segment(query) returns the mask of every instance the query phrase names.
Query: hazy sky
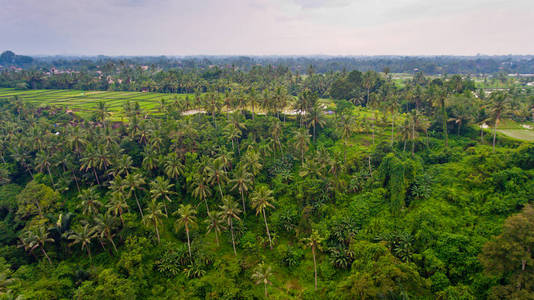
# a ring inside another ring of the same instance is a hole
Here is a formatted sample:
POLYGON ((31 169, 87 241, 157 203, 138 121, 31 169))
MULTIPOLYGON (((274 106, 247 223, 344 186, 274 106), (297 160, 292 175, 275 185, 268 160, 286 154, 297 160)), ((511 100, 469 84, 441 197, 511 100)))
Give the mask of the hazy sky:
POLYGON ((0 51, 7 49, 23 54, 188 55, 201 54, 228 54, 232 55, 291 54, 371 55, 394 54, 407 55, 466 54, 534 54, 534 0, 247 0, 15 0, 0 0, 0 51))

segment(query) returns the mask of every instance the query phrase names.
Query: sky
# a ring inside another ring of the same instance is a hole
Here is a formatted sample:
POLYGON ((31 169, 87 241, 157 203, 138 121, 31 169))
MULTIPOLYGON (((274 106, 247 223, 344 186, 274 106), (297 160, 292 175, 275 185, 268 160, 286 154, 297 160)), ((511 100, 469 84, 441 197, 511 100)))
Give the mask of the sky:
POLYGON ((0 0, 0 51, 11 50, 18 54, 35 55, 289 55, 419 55, 534 54, 534 0, 154 0, 0 0))

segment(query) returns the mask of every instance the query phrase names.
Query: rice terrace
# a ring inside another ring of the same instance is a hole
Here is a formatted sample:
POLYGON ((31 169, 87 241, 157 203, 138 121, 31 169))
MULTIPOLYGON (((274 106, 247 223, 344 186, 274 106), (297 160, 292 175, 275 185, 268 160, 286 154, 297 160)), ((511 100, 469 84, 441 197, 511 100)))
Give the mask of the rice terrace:
POLYGON ((144 111, 152 113, 157 113, 162 99, 169 101, 171 100, 184 99, 187 94, 170 94, 146 92, 98 91, 64 90, 19 90, 7 88, 0 88, 0 99, 4 99, 12 97, 19 97, 24 101, 40 106, 46 105, 55 106, 63 106, 81 116, 86 117, 96 110, 98 102, 102 101, 108 106, 111 120, 120 120, 123 106, 127 101, 137 102, 144 111))

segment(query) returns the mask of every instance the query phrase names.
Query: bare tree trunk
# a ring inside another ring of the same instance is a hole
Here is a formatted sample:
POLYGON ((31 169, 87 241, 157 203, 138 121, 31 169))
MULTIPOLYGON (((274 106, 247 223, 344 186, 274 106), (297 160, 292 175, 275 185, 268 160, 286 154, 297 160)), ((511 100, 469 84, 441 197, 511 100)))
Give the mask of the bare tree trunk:
POLYGON ((97 169, 93 168, 93 171, 98 185, 100 185, 99 179, 97 173, 96 174, 96 170, 97 169))
POLYGON ((241 189, 240 194, 241 192, 242 203, 244 215, 246 216, 246 209, 244 197, 243 191, 241 189))
POLYGON ((158 227, 156 221, 154 221, 156 233, 157 235, 158 245, 160 242, 160 237, 158 227))
POLYGON ((191 259, 192 259, 191 250, 190 241, 189 230, 187 224, 185 225, 187 237, 188 246, 188 250, 190 258, 191 259))
POLYGON ((141 219, 142 217, 143 219, 144 215, 137 197, 135 191, 133 191, 136 201, 137 205, 141 215, 141 219))
POLYGON ((233 228, 233 225, 231 217, 230 217, 229 221, 230 225, 232 240, 232 243, 233 247, 234 255, 237 256, 235 245, 235 240, 233 228))
POLYGON ((43 246, 41 246, 41 248, 42 252, 47 259, 50 264, 51 266, 52 264, 50 257, 47 255, 46 251, 45 251, 43 246))
POLYGON ((269 240, 270 246, 271 251, 272 249, 272 241, 266 218, 265 210, 263 208, 262 211, 263 215, 266 228, 266 230, 269 240))

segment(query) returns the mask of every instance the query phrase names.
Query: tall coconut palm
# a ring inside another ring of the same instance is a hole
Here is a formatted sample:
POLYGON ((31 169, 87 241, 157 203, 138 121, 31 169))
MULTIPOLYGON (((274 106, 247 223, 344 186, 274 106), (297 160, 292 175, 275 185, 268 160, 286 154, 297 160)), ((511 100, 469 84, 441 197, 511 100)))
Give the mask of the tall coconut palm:
POLYGON ((165 173, 169 178, 176 179, 183 173, 183 169, 184 167, 180 159, 176 153, 172 152, 167 155, 164 159, 164 169, 165 173))
POLYGON ((308 113, 308 128, 313 127, 313 139, 315 142, 316 138, 316 127, 318 126, 322 128, 325 126, 326 122, 325 118, 324 120, 323 110, 319 103, 316 103, 310 110, 308 113))
POLYGON ((49 155, 42 151, 39 151, 36 155, 35 161, 36 167, 36 168, 39 172, 43 172, 45 169, 48 173, 52 186, 54 186, 54 183, 52 175, 50 168, 52 165, 51 159, 50 155, 49 155))
POLYGON ((185 205, 181 204, 178 210, 173 214, 179 217, 176 221, 175 226, 176 231, 184 227, 186 232, 187 238, 188 248, 190 259, 192 259, 190 240, 190 236, 189 232, 191 227, 196 227, 197 223, 196 213, 196 209, 190 204, 185 205))
POLYGON ((219 246, 219 235, 224 228, 223 224, 221 224, 221 212, 215 212, 213 211, 209 213, 208 212, 207 219, 203 221, 207 224, 207 234, 209 234, 212 230, 215 234, 215 235, 217 246, 219 246))
POLYGON ((131 197, 132 193, 134 196, 141 216, 141 218, 144 218, 143 211, 137 196, 136 190, 140 189, 145 183, 145 181, 141 174, 137 173, 136 174, 130 173, 124 178, 123 182, 125 189, 128 193, 128 197, 131 197))
POLYGON ((115 160, 113 164, 113 166, 109 171, 108 173, 114 177, 125 175, 126 177, 130 172, 130 171, 134 169, 132 157, 126 154, 123 154, 115 160))
POLYGON ((83 227, 79 228, 68 235, 68 239, 73 241, 68 245, 70 246, 80 244, 81 250, 86 250, 88 255, 90 259, 92 259, 90 246, 92 241, 96 236, 95 228, 90 227, 90 225, 86 223, 83 227))
POLYGON ((262 167, 261 158, 260 153, 257 151, 251 146, 249 146, 248 149, 241 159, 242 166, 247 170, 254 176, 256 176, 260 171, 262 167))
POLYGON ((82 190, 78 196, 81 201, 78 207, 82 209, 82 213, 86 216, 96 215, 99 211, 102 206, 102 202, 99 202, 95 187, 90 187, 90 188, 82 190))
POLYGON ((163 203, 155 201, 155 199, 153 199, 149 204, 147 208, 146 209, 146 213, 143 217, 142 222, 147 226, 153 225, 155 230, 158 242, 159 244, 160 242, 160 236, 158 226, 162 224, 162 218, 167 216, 162 210, 163 203))
POLYGON ((445 140, 445 147, 448 147, 448 136, 447 121, 448 121, 446 105, 447 93, 445 89, 438 84, 433 84, 430 89, 430 93, 431 101, 433 105, 438 107, 441 115, 442 123, 442 128, 445 140))
POLYGON ((498 91, 491 94, 490 99, 489 110, 491 118, 493 122, 493 134, 492 151, 495 152, 496 136, 496 129, 501 117, 509 111, 509 95, 504 92, 498 91))
POLYGON ((271 277, 273 276, 271 267, 262 262, 255 268, 254 272, 251 277, 257 285, 259 284, 263 284, 264 286, 264 295, 267 300, 268 297, 268 288, 267 290, 268 285, 272 285, 271 277))
POLYGON ((232 197, 226 196, 222 199, 224 204, 220 206, 221 212, 221 216, 222 220, 226 222, 231 232, 232 242, 234 254, 236 257, 237 255, 235 244, 235 239, 233 227, 233 220, 240 220, 239 215, 242 211, 238 208, 238 204, 233 201, 232 197))
POLYGON ((305 161, 304 160, 304 154, 308 149, 310 141, 310 136, 307 131, 307 130, 303 128, 299 128, 294 135, 294 145, 296 149, 301 155, 301 162, 305 161))
POLYGON ((248 172, 247 172, 245 168, 241 167, 236 170, 234 174, 234 178, 230 180, 230 183, 233 184, 232 189, 233 190, 237 189, 240 193, 242 202, 243 210, 244 215, 246 215, 246 208, 244 194, 248 192, 252 185, 252 174, 248 172))
POLYGON ((217 185, 220 193, 221 198, 222 200, 223 194, 221 185, 227 181, 227 173, 225 170, 225 166, 221 160, 216 159, 212 161, 212 163, 207 165, 205 169, 206 174, 208 178, 208 181, 213 185, 217 185))
POLYGON ((354 127, 355 123, 354 117, 351 115, 342 115, 339 120, 340 120, 339 128, 340 134, 343 140, 344 148, 344 162, 346 163, 347 141, 352 135, 355 129, 354 127))
POLYGON ((122 215, 129 207, 125 199, 124 193, 118 192, 112 192, 111 195, 111 200, 108 202, 107 206, 108 210, 106 211, 116 217, 120 217, 121 223, 124 227, 124 220, 122 215))
POLYGON ((169 180, 162 178, 164 177, 158 176, 155 180, 150 183, 150 193, 152 197, 152 199, 158 200, 160 197, 163 201, 164 205, 165 214, 168 214, 167 208, 165 202, 165 201, 172 202, 171 198, 168 196, 175 194, 175 192, 171 190, 174 185, 175 184, 170 184, 169 180))
POLYGON ((50 237, 48 231, 44 225, 41 225, 31 230, 26 231, 21 238, 21 240, 27 251, 32 252, 36 249, 39 248, 50 264, 52 264, 51 260, 46 251, 45 248, 46 243, 52 242, 55 240, 50 237))
POLYGON ((316 256, 316 252, 317 250, 321 250, 321 244, 323 240, 324 240, 316 230, 313 230, 312 234, 308 237, 303 239, 304 246, 307 247, 311 248, 312 252, 313 259, 314 265, 314 274, 315 286, 315 290, 317 290, 317 269, 316 256))
POLYGON ((212 193, 212 192, 207 182, 207 181, 206 177, 199 174, 197 174, 194 178, 192 182, 192 186, 193 188, 192 192, 192 196, 205 203, 207 213, 209 214, 209 209, 207 201, 207 199, 212 193))
POLYGON ((282 146, 280 138, 281 138, 282 134, 282 126, 281 122, 277 119, 275 119, 272 124, 270 130, 271 136, 274 142, 275 146, 273 148, 275 152, 277 148, 282 152, 282 146))
POLYGON ((252 207, 256 209, 256 215, 262 213, 264 221, 267 235, 269 240, 270 247, 272 250, 272 241, 267 221, 266 216, 266 211, 265 213, 266 208, 274 208, 274 206, 270 203, 274 201, 271 190, 266 187, 268 186, 261 185, 254 191, 251 197, 252 203, 252 207))
POLYGON ((116 254, 118 251, 116 245, 113 239, 115 235, 114 230, 116 229, 118 221, 116 217, 107 213, 105 213, 95 217, 95 224, 96 222, 95 230, 101 239, 107 239, 112 245, 116 254))

